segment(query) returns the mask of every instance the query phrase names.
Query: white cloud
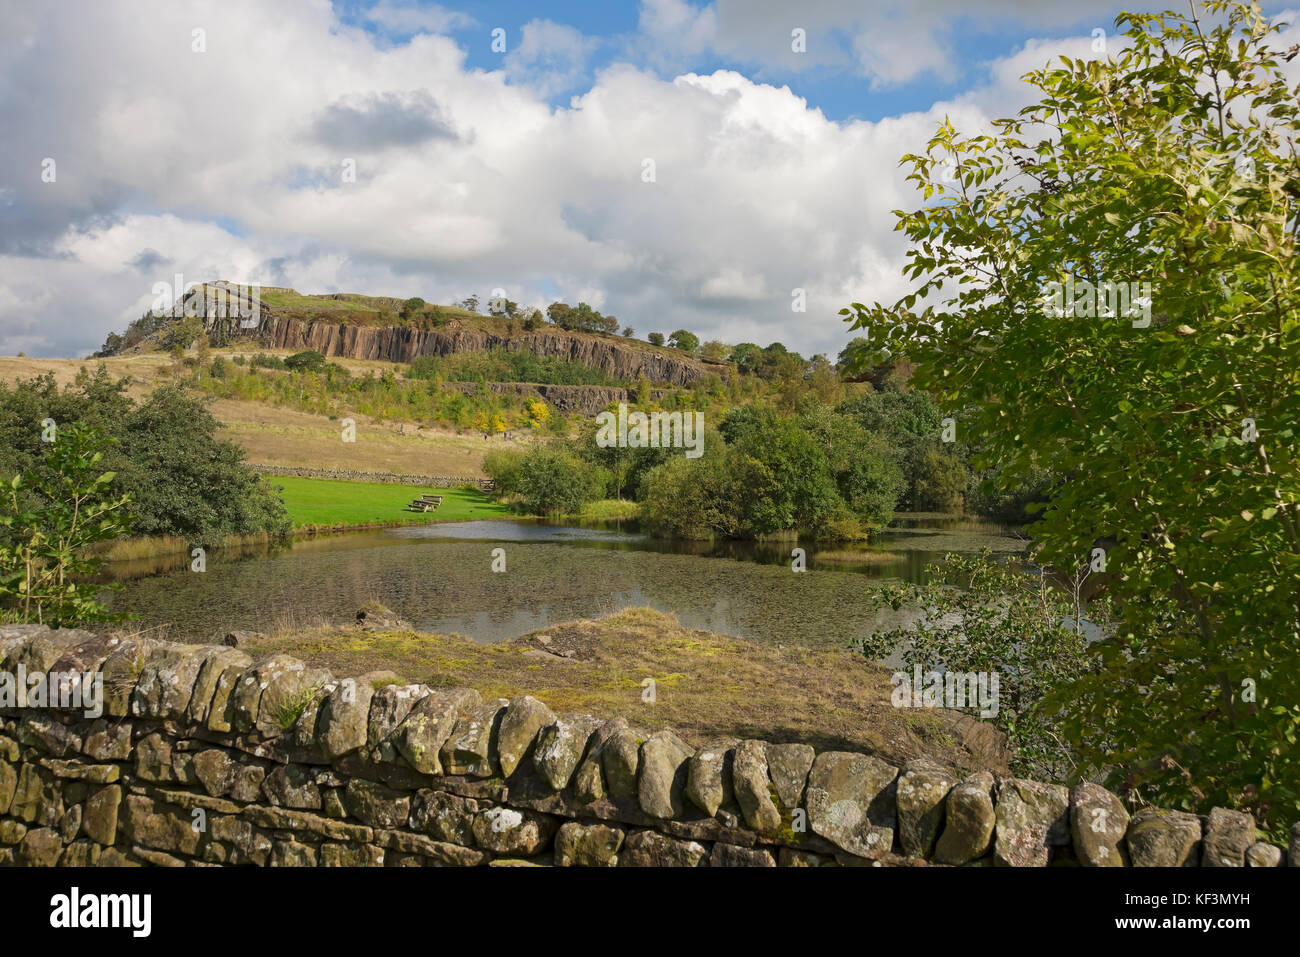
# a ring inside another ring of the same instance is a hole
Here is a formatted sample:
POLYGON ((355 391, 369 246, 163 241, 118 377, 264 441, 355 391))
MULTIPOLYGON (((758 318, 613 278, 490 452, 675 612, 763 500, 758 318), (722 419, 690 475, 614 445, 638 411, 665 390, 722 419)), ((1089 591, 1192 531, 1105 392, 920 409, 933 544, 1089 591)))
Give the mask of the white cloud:
MULTIPOLYGON (((338 22, 328 3, 234 0, 217 8, 200 4, 116 0, 78 9, 5 6, 0 12, 0 123, 19 147, 0 151, 0 188, 13 205, 0 206, 0 352, 83 355, 148 306, 154 282, 218 278, 293 286, 305 292, 350 291, 452 301, 501 286, 514 301, 545 306, 552 288, 566 301, 588 301, 644 334, 685 327, 707 340, 784 342, 806 354, 839 351, 849 334, 835 312, 850 300, 892 299, 904 293, 902 246, 891 211, 919 202, 897 164, 900 154, 922 147, 945 112, 967 130, 1014 108, 1016 66, 995 65, 995 86, 929 110, 872 122, 830 120, 794 93, 727 70, 668 78, 627 64, 606 67, 563 109, 548 104, 551 85, 584 69, 591 41, 566 27, 534 20, 499 70, 467 69, 464 52, 449 38, 423 32, 396 46, 338 22), (39 161, 58 157, 57 183, 40 183, 39 161), (208 53, 189 50, 195 23, 207 29, 208 53), (791 289, 807 289, 808 312, 791 313, 791 289), (655 160, 655 182, 641 180, 646 158, 655 160), (355 160, 356 182, 342 181, 347 159, 355 160)), ((709 14, 673 0, 643 6, 643 24, 688 45, 713 42, 709 14)), ((1042 62, 1055 48, 1048 43, 1025 54, 1042 62)))
POLYGON ((595 38, 586 36, 575 28, 543 19, 535 19, 522 26, 520 43, 506 56, 505 71, 512 82, 529 84, 540 94, 547 97, 570 88, 584 75, 589 57, 601 42, 595 38))

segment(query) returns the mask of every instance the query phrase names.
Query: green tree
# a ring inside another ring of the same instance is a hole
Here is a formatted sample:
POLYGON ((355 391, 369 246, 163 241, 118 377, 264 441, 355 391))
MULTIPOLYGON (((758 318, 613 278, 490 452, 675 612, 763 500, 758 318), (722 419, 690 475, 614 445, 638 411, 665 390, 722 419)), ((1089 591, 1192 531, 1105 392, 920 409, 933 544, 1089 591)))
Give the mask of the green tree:
POLYGON ((111 489, 116 473, 104 470, 103 460, 109 443, 99 430, 73 424, 57 429, 56 438, 39 464, 13 477, 6 486, 0 521, 5 533, 5 544, 0 545, 0 618, 43 623, 53 627, 116 619, 99 599, 100 586, 89 580, 101 562, 87 553, 95 544, 130 534, 129 495, 118 494, 111 489))
POLYGON ((961 406, 979 469, 996 463, 1000 488, 1016 488, 1046 461, 1064 476, 1031 532, 1041 545, 1039 559, 1069 570, 1102 552, 1120 618, 1113 634, 1094 648, 1101 670, 1060 690, 1056 700, 1071 718, 1063 727, 1086 767, 1117 767, 1116 783, 1145 797, 1196 809, 1223 802, 1247 808, 1272 827, 1300 811, 1300 528, 1300 462, 1295 423, 1300 420, 1300 273, 1294 270, 1300 157, 1290 148, 1300 128, 1300 108, 1270 40, 1277 28, 1245 3, 1209 2, 1182 13, 1120 15, 1124 46, 1108 59, 1070 60, 1026 75, 1042 98, 986 135, 963 136, 945 121, 923 154, 904 157, 928 204, 899 218, 912 245, 906 275, 920 282, 900 303, 842 310, 869 342, 873 360, 903 354, 917 363, 913 383, 934 392, 944 407, 961 406))
POLYGON ((407 322, 411 321, 422 315, 426 308, 426 303, 421 297, 412 297, 405 300, 402 305, 399 314, 401 319, 407 322))
POLYGON ((699 346, 699 338, 694 334, 682 328, 671 333, 668 339, 668 345, 672 347, 688 353, 695 353, 699 346))
POLYGON ((600 497, 604 490, 605 476, 597 474, 589 465, 565 450, 554 448, 538 447, 529 453, 523 465, 518 487, 525 508, 533 514, 577 514, 583 505, 600 497))
POLYGON ((665 345, 665 338, 663 334, 659 332, 648 333, 647 340, 650 344, 661 347, 665 345))
POLYGON ((230 441, 217 438, 217 424, 210 411, 190 394, 176 387, 161 388, 127 416, 112 458, 117 465, 123 487, 131 491, 139 517, 136 530, 141 534, 178 536, 199 544, 212 544, 227 536, 266 532, 276 537, 286 534, 291 526, 279 496, 258 474, 245 467, 243 448, 230 441))

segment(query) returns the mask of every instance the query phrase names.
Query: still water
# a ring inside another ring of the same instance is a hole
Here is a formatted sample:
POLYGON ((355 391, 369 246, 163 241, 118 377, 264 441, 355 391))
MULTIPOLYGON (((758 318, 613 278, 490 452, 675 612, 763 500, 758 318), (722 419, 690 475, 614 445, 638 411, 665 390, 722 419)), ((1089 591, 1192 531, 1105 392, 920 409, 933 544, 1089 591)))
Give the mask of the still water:
POLYGON ((794 544, 698 543, 653 539, 626 522, 580 527, 533 521, 473 521, 391 529, 310 540, 241 557, 210 552, 205 573, 189 572, 188 558, 163 571, 122 563, 112 571, 126 586, 112 598, 115 609, 135 613, 141 626, 168 626, 174 638, 208 639, 232 629, 259 630, 349 622, 364 603, 375 598, 423 631, 455 633, 486 642, 510 638, 571 619, 596 617, 628 607, 646 606, 675 614, 683 625, 775 644, 843 646, 876 628, 901 624, 907 612, 873 612, 867 598, 883 579, 922 581, 926 566, 948 552, 1020 552, 1024 539, 999 526, 955 516, 902 516, 872 545, 822 548, 806 542, 807 572, 798 575, 790 569, 794 544), (492 572, 493 549, 504 549, 505 572, 492 572))

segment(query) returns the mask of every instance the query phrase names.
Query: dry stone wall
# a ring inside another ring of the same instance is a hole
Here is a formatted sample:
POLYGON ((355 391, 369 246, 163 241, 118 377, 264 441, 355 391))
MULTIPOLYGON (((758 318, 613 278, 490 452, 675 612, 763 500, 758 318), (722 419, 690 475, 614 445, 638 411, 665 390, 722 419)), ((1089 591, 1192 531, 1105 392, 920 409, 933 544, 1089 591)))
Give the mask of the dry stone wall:
POLYGON ((486 490, 494 489, 494 482, 489 478, 442 476, 299 467, 251 464, 250 469, 267 475, 392 484, 436 488, 454 488, 468 484, 486 490))
POLYGON ((1205 817, 1153 808, 1130 814, 1116 796, 1093 784, 1067 787, 977 773, 959 781, 946 767, 921 759, 897 768, 874 756, 750 740, 718 740, 693 748, 669 730, 646 735, 622 720, 553 712, 536 698, 490 699, 471 689, 402 684, 388 671, 342 679, 279 653, 256 661, 234 647, 178 644, 24 625, 0 628, 0 675, 23 676, 34 697, 0 702, 0 865, 474 866, 527 863, 566 866, 757 866, 914 865, 1257 866, 1300 865, 1300 829, 1286 851, 1258 840, 1250 816, 1218 808, 1205 817), (30 676, 75 674, 86 688, 101 687, 102 715, 87 717, 86 708, 52 708, 30 676))

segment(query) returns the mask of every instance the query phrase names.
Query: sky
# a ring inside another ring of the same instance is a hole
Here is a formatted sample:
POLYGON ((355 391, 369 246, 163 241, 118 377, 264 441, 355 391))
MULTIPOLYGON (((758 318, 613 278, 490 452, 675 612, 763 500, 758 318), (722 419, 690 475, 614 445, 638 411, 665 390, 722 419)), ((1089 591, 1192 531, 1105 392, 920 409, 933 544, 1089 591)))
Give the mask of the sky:
POLYGON ((215 280, 293 287, 303 293, 355 292, 449 303, 499 290, 523 305, 584 301, 644 335, 687 328, 703 340, 781 342, 805 355, 838 353, 852 335, 837 313, 848 302, 892 302, 909 289, 901 273, 906 247, 892 211, 921 205, 898 160, 923 146, 946 115, 964 132, 974 132, 1030 103, 1033 91, 1019 77, 1058 56, 1097 57, 1098 39, 1118 44, 1114 18, 1125 6, 1099 0, 803 0, 427 3, 404 0, 71 0, 52 5, 0 0, 0 355, 85 356, 153 305, 156 285, 215 280), (807 311, 792 311, 800 289, 807 311))

